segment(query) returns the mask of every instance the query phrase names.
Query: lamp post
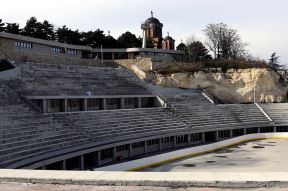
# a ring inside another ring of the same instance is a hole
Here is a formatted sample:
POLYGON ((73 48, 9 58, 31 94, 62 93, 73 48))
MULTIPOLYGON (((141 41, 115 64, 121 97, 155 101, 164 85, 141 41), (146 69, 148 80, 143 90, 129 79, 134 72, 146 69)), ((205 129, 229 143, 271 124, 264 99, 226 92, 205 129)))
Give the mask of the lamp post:
POLYGON ((253 91, 253 95, 254 105, 256 102, 256 84, 255 71, 255 63, 253 60, 253 67, 254 65, 253 70, 253 80, 254 86, 253 91))
POLYGON ((102 65, 104 65, 103 62, 103 46, 101 44, 101 61, 102 65))

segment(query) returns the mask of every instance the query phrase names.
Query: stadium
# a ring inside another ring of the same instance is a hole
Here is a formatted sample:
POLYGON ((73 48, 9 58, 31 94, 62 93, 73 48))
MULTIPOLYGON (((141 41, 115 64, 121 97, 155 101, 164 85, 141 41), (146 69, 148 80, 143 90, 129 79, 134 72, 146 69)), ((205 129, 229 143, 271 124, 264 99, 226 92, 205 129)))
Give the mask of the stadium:
POLYGON ((126 171, 139 169, 184 157, 203 153, 241 142, 269 137, 281 133, 288 132, 288 103, 259 103, 237 104, 225 103, 201 88, 192 88, 188 89, 173 87, 165 87, 143 81, 133 71, 116 61, 115 56, 126 54, 125 58, 128 63, 133 60, 141 61, 143 55, 156 59, 179 58, 184 52, 173 50, 141 48, 137 49, 94 49, 61 43, 57 43, 57 50, 65 49, 65 57, 61 56, 44 54, 46 50, 55 50, 56 43, 23 36, 4 33, 0 33, 0 42, 5 51, 1 65, 0 80, 0 111, 1 126, 0 164, 3 169, 68 170, 115 170, 126 171), (99 53, 99 59, 82 60, 88 55, 95 55, 99 53), (167 158, 167 153, 175 153, 167 158), (198 150, 191 153, 194 147, 198 150))

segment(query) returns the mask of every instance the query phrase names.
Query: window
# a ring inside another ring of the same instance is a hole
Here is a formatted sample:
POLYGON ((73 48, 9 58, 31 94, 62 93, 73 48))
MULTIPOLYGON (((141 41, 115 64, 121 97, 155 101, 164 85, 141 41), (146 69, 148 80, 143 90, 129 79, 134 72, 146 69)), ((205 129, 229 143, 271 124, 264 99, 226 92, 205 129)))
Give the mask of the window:
POLYGON ((172 142, 173 141, 173 137, 164 137, 163 139, 162 137, 162 142, 165 143, 172 142))
POLYGON ((124 151, 129 149, 129 145, 120 145, 122 146, 117 146, 116 149, 117 153, 118 152, 124 151))
POLYGON ((138 143, 133 143, 132 146, 133 148, 137 148, 142 147, 144 146, 144 142, 136 142, 138 143))
POLYGON ((154 145, 159 143, 159 140, 157 139, 151 139, 153 140, 148 140, 147 143, 147 145, 154 145))
POLYGON ((77 55, 77 50, 68 49, 67 52, 69 55, 77 55))
POLYGON ((23 48, 32 49, 32 43, 17 41, 16 40, 15 45, 16 47, 23 48))
POLYGON ((51 50, 51 52, 58 53, 65 53, 65 49, 63 48, 56 47, 52 47, 51 50))

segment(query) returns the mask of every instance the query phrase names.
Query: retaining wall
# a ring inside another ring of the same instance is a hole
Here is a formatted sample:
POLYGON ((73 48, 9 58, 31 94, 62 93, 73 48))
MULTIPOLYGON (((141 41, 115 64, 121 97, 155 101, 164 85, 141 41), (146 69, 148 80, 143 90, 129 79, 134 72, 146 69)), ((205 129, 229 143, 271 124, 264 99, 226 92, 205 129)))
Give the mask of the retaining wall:
POLYGON ((255 140, 259 139, 280 138, 288 138, 288 133, 260 133, 256 134, 251 134, 245 135, 214 143, 205 145, 197 146, 170 152, 165 153, 148 157, 135 160, 117 164, 99 168, 94 169, 97 171, 132 171, 141 169, 167 162, 191 156, 195 156, 216 150, 243 142, 255 140))

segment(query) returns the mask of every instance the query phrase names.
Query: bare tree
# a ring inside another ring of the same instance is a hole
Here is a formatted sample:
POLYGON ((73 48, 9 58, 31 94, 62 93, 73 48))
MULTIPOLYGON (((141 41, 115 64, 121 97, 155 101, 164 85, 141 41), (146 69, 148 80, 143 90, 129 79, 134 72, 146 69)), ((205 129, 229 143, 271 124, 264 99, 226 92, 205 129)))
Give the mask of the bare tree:
POLYGON ((227 25, 223 23, 220 23, 216 24, 210 24, 205 27, 204 32, 206 39, 205 43, 209 50, 213 52, 214 56, 214 58, 235 59, 238 57, 243 56, 245 53, 245 46, 248 44, 243 43, 239 34, 237 30, 231 28, 227 25))

